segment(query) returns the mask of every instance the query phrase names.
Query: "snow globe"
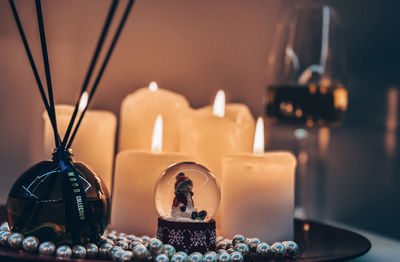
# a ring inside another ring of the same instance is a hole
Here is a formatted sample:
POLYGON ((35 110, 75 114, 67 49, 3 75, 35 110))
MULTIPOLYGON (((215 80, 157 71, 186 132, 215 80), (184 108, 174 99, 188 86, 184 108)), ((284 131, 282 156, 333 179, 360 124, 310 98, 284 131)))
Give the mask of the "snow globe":
POLYGON ((156 185, 155 190, 155 204, 159 215, 158 222, 157 238, 166 243, 174 245, 178 251, 184 251, 190 253, 196 251, 204 253, 211 250, 215 250, 216 236, 216 225, 213 217, 218 209, 221 195, 220 188, 214 176, 206 167, 194 162, 182 162, 170 166, 163 172, 156 185))

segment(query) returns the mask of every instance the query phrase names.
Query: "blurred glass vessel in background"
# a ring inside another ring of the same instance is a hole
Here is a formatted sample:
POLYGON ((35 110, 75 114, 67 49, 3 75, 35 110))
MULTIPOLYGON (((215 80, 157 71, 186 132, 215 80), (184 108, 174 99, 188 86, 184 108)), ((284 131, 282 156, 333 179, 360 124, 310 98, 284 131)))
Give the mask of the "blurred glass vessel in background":
POLYGON ((338 17, 330 6, 309 4, 307 5, 297 5, 285 13, 277 26, 273 45, 268 61, 269 66, 268 79, 271 85, 267 87, 265 102, 265 113, 268 120, 273 123, 286 123, 313 127, 330 126, 340 124, 347 106, 347 91, 343 84, 343 80, 345 69, 345 57, 342 34, 338 17))
MULTIPOLYGON (((306 201, 313 202, 314 210, 318 210, 316 217, 320 218, 324 217, 324 189, 326 168, 325 159, 329 144, 330 136, 330 127, 339 126, 343 120, 348 102, 348 93, 345 87, 345 59, 344 38, 338 15, 330 6, 309 2, 304 2, 291 6, 284 12, 277 24, 274 40, 268 61, 268 70, 267 75, 269 84, 266 89, 264 101, 266 122, 267 128, 276 126, 281 129, 277 136, 283 136, 281 130, 293 128, 290 134, 294 134, 298 164, 296 179, 296 217, 309 217, 303 207, 306 201), (305 146, 308 134, 316 130, 318 138, 318 156, 314 168, 309 169, 310 155, 305 146), (315 190, 313 197, 306 197, 305 194, 311 195, 304 188, 305 183, 312 183, 315 190), (310 179, 310 170, 315 170, 315 176, 310 179)), ((272 132, 271 133, 271 140, 278 140, 272 132)))

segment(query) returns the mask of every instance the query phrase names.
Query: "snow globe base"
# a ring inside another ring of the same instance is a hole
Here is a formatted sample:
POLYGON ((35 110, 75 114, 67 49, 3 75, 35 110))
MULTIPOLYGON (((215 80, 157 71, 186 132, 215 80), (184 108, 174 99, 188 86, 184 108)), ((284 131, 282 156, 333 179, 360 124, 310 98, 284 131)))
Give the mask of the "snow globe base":
POLYGON ((170 244, 174 246, 177 251, 183 251, 189 254, 193 252, 199 252, 204 253, 208 251, 215 251, 216 245, 216 225, 215 220, 211 220, 206 222, 194 222, 190 221, 186 222, 169 220, 159 217, 158 222, 157 238, 165 244, 170 244))

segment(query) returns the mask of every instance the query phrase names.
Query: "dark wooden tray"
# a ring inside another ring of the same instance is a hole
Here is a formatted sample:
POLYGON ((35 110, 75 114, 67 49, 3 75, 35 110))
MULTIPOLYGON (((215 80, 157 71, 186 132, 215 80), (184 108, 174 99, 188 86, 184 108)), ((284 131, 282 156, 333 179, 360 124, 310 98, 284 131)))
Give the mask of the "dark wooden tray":
MULTIPOLYGON (((317 261, 335 261, 351 259, 358 257, 368 252, 371 247, 370 241, 364 237, 356 233, 335 227, 312 221, 306 221, 295 219, 295 240, 299 245, 302 251, 301 256, 296 261, 308 261, 312 262, 317 261)), ((20 250, 18 251, 8 249, 0 248, 0 261, 50 261, 59 260, 54 257, 50 257, 27 253, 20 250)), ((0 221, 2 222, 6 220, 6 210, 4 206, 0 206, 0 221)), ((60 261, 69 262, 78 260, 70 259, 60 259, 60 261)), ((91 259, 90 261, 95 262, 106 261, 104 260, 95 260, 91 259)))

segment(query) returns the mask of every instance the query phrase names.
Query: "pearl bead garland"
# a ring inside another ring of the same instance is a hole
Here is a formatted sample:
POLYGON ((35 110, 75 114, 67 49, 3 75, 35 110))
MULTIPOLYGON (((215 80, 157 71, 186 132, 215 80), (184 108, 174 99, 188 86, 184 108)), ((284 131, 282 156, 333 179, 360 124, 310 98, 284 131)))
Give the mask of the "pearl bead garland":
POLYGON ((115 231, 103 234, 98 243, 88 243, 86 246, 78 245, 71 247, 67 245, 61 245, 56 247, 54 243, 47 241, 40 243, 36 237, 32 236, 23 237, 20 233, 11 233, 7 222, 1 224, 0 229, 0 246, 7 248, 22 249, 28 252, 37 252, 42 255, 55 256, 61 258, 94 258, 99 257, 103 259, 111 259, 115 261, 129 261, 133 260, 161 262, 244 262, 245 258, 274 259, 296 258, 300 251, 298 245, 293 241, 276 242, 270 245, 256 238, 247 238, 242 235, 237 235, 231 240, 218 237, 216 243, 216 252, 212 251, 202 254, 196 251, 190 255, 182 251, 176 252, 175 247, 169 244, 164 244, 158 239, 147 236, 138 237, 132 234, 119 233, 115 231))

